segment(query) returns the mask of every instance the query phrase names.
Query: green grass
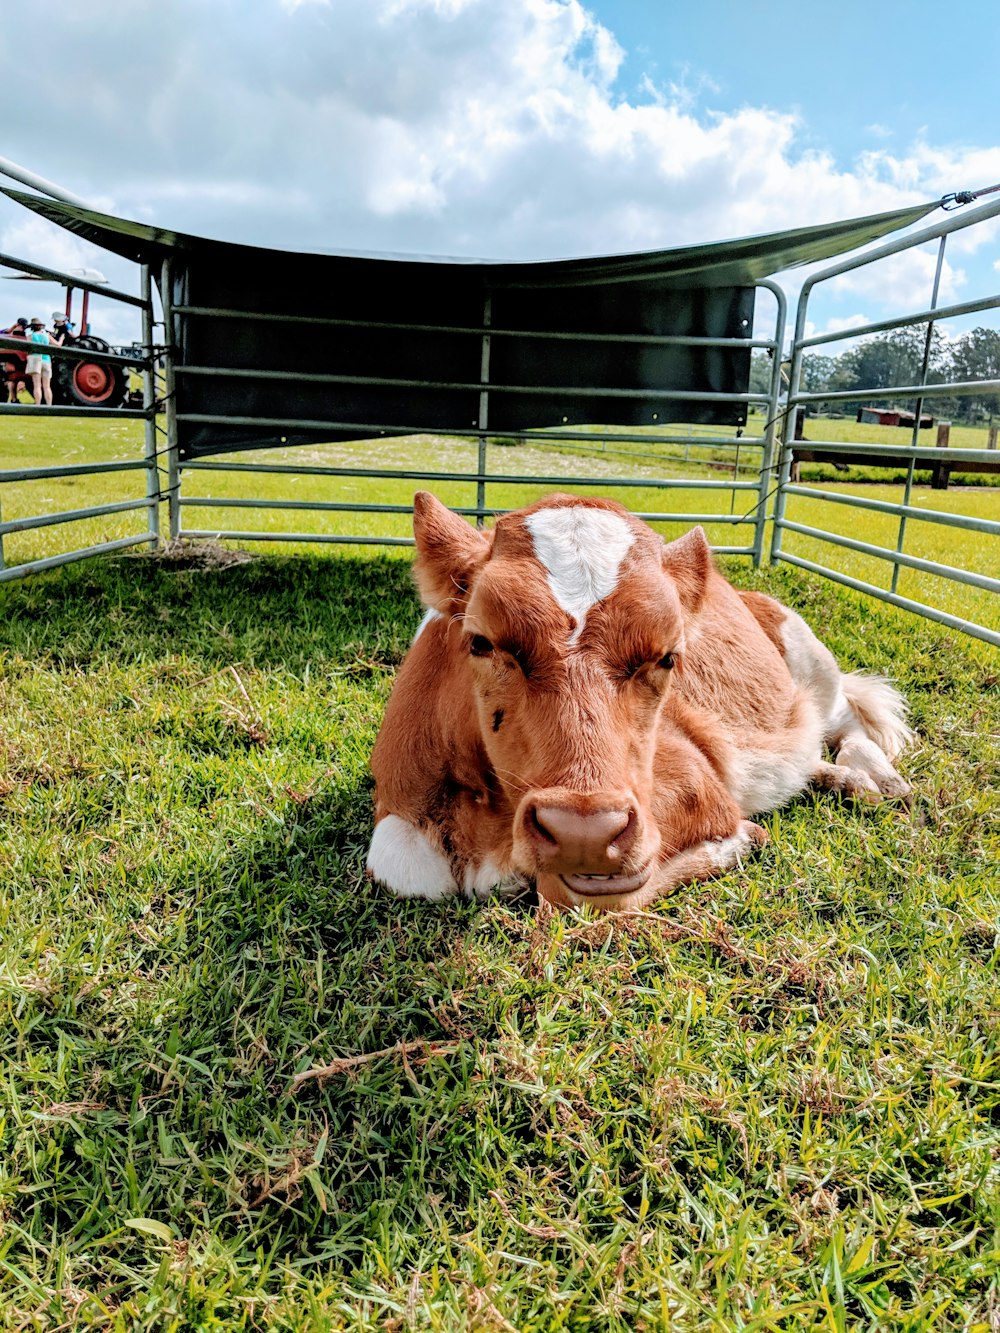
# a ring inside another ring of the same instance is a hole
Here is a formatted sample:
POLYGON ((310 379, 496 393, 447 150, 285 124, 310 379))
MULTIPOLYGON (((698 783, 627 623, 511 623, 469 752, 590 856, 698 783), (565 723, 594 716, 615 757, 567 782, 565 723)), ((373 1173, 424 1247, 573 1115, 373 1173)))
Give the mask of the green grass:
MULTIPOLYGON (((572 491, 574 475, 607 477, 606 491, 639 512, 696 515, 754 515, 757 503, 756 491, 615 488, 614 481, 698 478, 719 482, 730 478, 717 459, 735 460, 734 450, 692 449, 704 456, 699 464, 684 460, 682 446, 646 445, 619 448, 609 427, 607 441, 588 452, 553 446, 490 447, 488 472, 565 478, 559 484, 572 491)), ((141 457, 141 422, 47 420, 43 417, 4 421, 2 465, 9 467, 141 457)), ((408 506, 418 482, 360 477, 256 476, 186 471, 183 495, 204 498, 370 502, 408 506)), ((424 437, 252 452, 241 456, 244 461, 335 466, 425 469, 437 472, 477 470, 477 447, 471 441, 424 437)), ((410 516, 198 506, 184 509, 184 528, 201 530, 409 537, 410 516)), ((10 519, 143 497, 145 475, 134 473, 7 484, 0 492, 3 518, 10 519)), ((9 565, 144 531, 145 510, 7 535, 3 548, 9 565)), ((1000 544, 995 537, 909 520, 903 550, 910 554, 994 577, 1000 576, 1000 544)), ((1000 627, 1000 609, 996 595, 932 575, 902 571, 899 593, 993 629, 1000 627)), ((898 520, 821 501, 792 498, 788 518, 895 550, 898 520)), ((824 543, 787 534, 784 549, 888 589, 892 566, 824 543)), ((913 506, 997 520, 1000 514, 996 489, 954 487, 945 493, 917 485, 912 496, 913 506)), ((902 487, 886 482, 884 470, 854 469, 845 477, 819 464, 804 476, 829 489, 828 472, 837 478, 835 490, 872 499, 901 500, 902 487)), ((514 508, 546 493, 552 486, 493 483, 487 489, 488 505, 514 508)), ((846 438, 892 440, 906 433, 886 428, 810 419, 809 432, 840 432, 846 438)), ((753 527, 709 522, 709 538, 716 546, 752 545, 753 527)), ((434 482, 433 489, 448 504, 471 507, 477 503, 474 483, 434 482)), ((956 427, 956 444, 985 444, 985 429, 956 427)), ((687 524, 661 525, 666 536, 679 535, 687 524)), ((742 463, 752 462, 756 451, 750 445, 741 451, 742 463)), ((242 543, 258 550, 274 549, 269 543, 242 543)), ((741 472, 741 480, 753 480, 753 472, 741 472)))
MULTIPOLYGON (((805 421, 803 447, 808 448, 809 440, 835 440, 849 443, 895 445, 903 452, 912 441, 912 429, 859 423, 849 418, 810 417, 805 421)), ((845 471, 823 463, 802 463, 801 476, 806 481, 865 481, 883 484, 906 482, 907 468, 892 468, 848 467, 845 471)), ((986 449, 988 445, 988 427, 954 424, 950 428, 950 447, 968 449, 986 449)), ((951 485, 982 487, 1000 487, 1000 475, 980 473, 966 473, 956 470, 951 477, 951 485)), ((936 445, 936 429, 928 428, 920 431, 919 442, 923 448, 936 445)), ((921 486, 930 486, 931 472, 926 469, 916 471, 915 476, 921 486)), ((942 451, 942 457, 947 458, 946 452, 942 451)))
MULTIPOLYGON (((1000 540, 996 537, 909 519, 903 549, 913 556, 1000 579, 1000 540)), ((895 551, 900 523, 895 517, 805 497, 789 497, 786 519, 895 551)), ((919 571, 902 569, 898 583, 898 594, 996 630, 1000 629, 1000 598, 997 594, 919 571)), ((834 546, 829 542, 787 533, 784 549, 884 589, 891 588, 891 567, 887 561, 834 546)), ((1000 521, 1000 494, 994 491, 935 491, 915 487, 911 501, 915 507, 1000 521)), ((846 483, 835 488, 839 493, 896 502, 902 498, 899 487, 846 483)))
POLYGON ((520 1330, 993 1330, 1000 1310, 1000 992, 997 656, 988 648, 786 569, 735 577, 787 599, 820 628, 845 665, 891 670, 912 700, 920 739, 902 767, 916 789, 913 807, 856 808, 810 795, 768 818, 772 843, 741 871, 679 894, 639 919, 553 917, 529 904, 399 903, 365 884, 361 865, 371 826, 368 756, 396 667, 419 616, 405 560, 274 556, 221 568, 135 557, 90 562, 0 588, 0 1078, 0 1326, 12 1329, 520 1330), (293 1086, 295 1074, 359 1054, 371 1057, 293 1086))
MULTIPOLYGON (((910 444, 913 430, 908 427, 890 427, 858 422, 848 417, 827 417, 810 415, 805 421, 805 435, 817 439, 831 439, 844 442, 894 444, 904 448, 910 444)), ((970 425, 954 423, 950 429, 950 444, 957 448, 986 448, 988 431, 986 425, 970 425)), ((936 441, 936 428, 921 429, 919 436, 920 446, 933 446, 936 441)))

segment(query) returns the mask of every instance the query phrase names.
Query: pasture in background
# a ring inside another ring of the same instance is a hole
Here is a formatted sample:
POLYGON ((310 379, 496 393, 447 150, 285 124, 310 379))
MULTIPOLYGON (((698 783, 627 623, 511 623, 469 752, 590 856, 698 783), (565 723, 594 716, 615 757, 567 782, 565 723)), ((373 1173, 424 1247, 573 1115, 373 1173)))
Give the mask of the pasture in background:
MULTIPOLYGON (((719 523, 705 525, 714 546, 744 545, 758 510, 759 447, 733 448, 624 442, 609 428, 606 439, 586 445, 490 444, 487 455, 489 473, 548 477, 570 492, 580 471, 608 481, 600 490, 640 513, 719 514, 719 523), (657 489, 652 483, 664 478, 676 484, 688 477, 718 481, 719 490, 657 489), (742 479, 749 489, 733 492, 724 483, 742 479)), ((240 502, 239 511, 193 504, 184 523, 206 534, 232 529, 234 511, 244 527, 265 534, 297 533, 369 539, 382 534, 406 542, 411 534, 409 510, 414 489, 425 484, 450 506, 475 508, 478 485, 473 481, 428 482, 360 476, 324 477, 307 473, 217 472, 192 469, 183 473, 183 494, 194 502, 212 496, 240 502), (252 501, 389 505, 399 512, 352 512, 255 508, 252 501)), ((15 467, 135 460, 142 458, 142 422, 31 417, 4 422, 4 465, 15 467)), ((383 468, 423 472, 476 472, 479 443, 433 435, 232 455, 227 461, 295 467, 383 468)), ((138 471, 7 483, 0 494, 4 521, 145 496, 145 475, 138 471)), ((3 546, 7 565, 144 532, 144 510, 6 535, 3 546)), ((927 559, 1000 578, 1000 544, 992 535, 910 520, 903 550, 927 559)), ((1000 624, 997 594, 906 568, 900 572, 898 592, 996 630, 1000 624)), ((787 519, 893 549, 898 528, 896 517, 793 496, 786 507, 787 519)), ((969 475, 975 486, 953 484, 945 492, 920 483, 913 488, 912 505, 996 522, 1000 512, 1000 490, 991 485, 997 477, 969 475)), ((846 482, 830 464, 803 464, 803 481, 850 495, 898 503, 906 480, 903 471, 853 467, 846 482)), ((871 557, 790 534, 784 547, 880 587, 890 586, 891 566, 871 557)), ((811 416, 805 433, 864 443, 898 444, 903 431, 811 416)), ((497 508, 515 508, 556 488, 550 484, 490 481, 486 500, 497 508)), ((985 448, 987 427, 955 427, 956 447, 985 448)), ((681 534, 686 523, 656 524, 667 536, 681 534)), ((269 548, 264 541, 239 543, 257 551, 269 548)))
MULTIPOLYGON (((0 569, 0 582, 96 553, 159 543, 162 508, 168 537, 351 546, 405 546, 411 483, 423 483, 477 522, 559 486, 616 491, 645 520, 667 525, 705 523, 716 552, 791 564, 1000 646, 993 607, 1000 581, 993 573, 1000 520, 978 513, 974 495, 921 506, 919 468, 942 475, 952 464, 986 478, 1000 470, 992 427, 982 448, 930 447, 920 436, 926 405, 953 413, 965 425, 995 415, 1000 399, 1000 333, 976 322, 1000 305, 997 295, 939 304, 947 238, 1000 215, 1000 202, 960 211, 990 189, 938 201, 953 217, 815 270, 802 283, 785 364, 787 299, 767 266, 816 257, 801 231, 734 243, 692 253, 663 252, 557 265, 524 284, 525 273, 486 265, 470 297, 467 268, 365 259, 366 284, 352 259, 272 252, 258 312, 240 305, 246 254, 194 239, 163 257, 158 236, 139 223, 79 216, 70 203, 25 196, 22 202, 112 248, 141 235, 140 296, 104 292, 142 313, 142 405, 113 415, 143 421, 143 457, 125 461, 0 470, 0 483, 76 481, 87 472, 142 472, 145 495, 0 520, 0 536, 142 512, 146 530, 0 569), (812 334, 808 307, 814 288, 932 243, 938 254, 927 305, 891 319, 812 334), (799 458, 795 425, 809 411, 899 408, 913 409, 910 438, 858 445, 837 422, 799 458), (799 484, 798 463, 814 461, 903 471, 902 487, 888 496, 799 484), (336 315, 313 318, 288 309, 288 276, 331 269, 351 277, 336 315), (268 451, 291 440, 321 442, 284 457, 216 453, 254 441, 268 451), (956 529, 980 540, 972 561, 949 563, 956 529), (694 304, 678 296, 677 265, 695 282, 694 304), (770 297, 773 327, 754 338, 767 316, 755 308, 758 292, 770 297), (517 443, 518 466, 497 469, 496 453, 517 443), (674 422, 681 406, 710 430, 674 422), (553 281, 569 282, 559 302, 545 296, 553 281), (719 288, 711 275, 729 274, 739 285, 719 288), (625 428, 583 425, 603 415, 625 428), (224 304, 199 304, 191 283, 209 297, 224 304), (156 320, 152 263, 163 320, 156 320), (359 526, 336 530, 348 512, 359 526), (321 483, 337 498, 317 498, 321 483)), ((898 213, 847 222, 822 238, 821 251, 842 254, 864 236, 906 226, 898 213)), ((16 418, 66 410, 0 404, 0 414, 16 418)), ((48 279, 61 275, 4 255, 4 264, 48 279)))

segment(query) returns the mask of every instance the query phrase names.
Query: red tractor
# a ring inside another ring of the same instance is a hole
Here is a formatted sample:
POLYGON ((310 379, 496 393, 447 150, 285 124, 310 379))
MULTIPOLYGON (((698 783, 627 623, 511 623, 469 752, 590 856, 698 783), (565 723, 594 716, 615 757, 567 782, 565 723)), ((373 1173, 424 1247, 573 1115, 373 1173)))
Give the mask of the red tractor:
MULTIPOLYGON (((129 372, 127 366, 86 359, 86 352, 113 352, 126 350, 111 347, 106 341, 88 332, 87 310, 89 293, 84 290, 81 322, 85 332, 77 336, 68 331, 63 345, 81 353, 80 357, 52 356, 52 392, 54 404, 88 407, 114 408, 122 406, 129 399, 129 372)), ((32 387, 25 370, 26 358, 33 346, 27 343, 25 353, 0 348, 0 382, 23 384, 30 394, 32 387)), ((65 320, 71 319, 73 287, 68 287, 65 320)))

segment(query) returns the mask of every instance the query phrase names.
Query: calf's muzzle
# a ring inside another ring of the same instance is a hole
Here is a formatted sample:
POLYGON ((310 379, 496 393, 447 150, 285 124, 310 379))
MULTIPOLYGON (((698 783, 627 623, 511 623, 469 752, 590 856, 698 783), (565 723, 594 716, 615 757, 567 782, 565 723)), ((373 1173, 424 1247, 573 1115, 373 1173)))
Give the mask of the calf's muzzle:
POLYGON ((634 880, 640 885, 649 874, 642 855, 644 823, 635 796, 630 792, 578 793, 568 789, 554 788, 532 791, 522 800, 515 818, 515 855, 524 873, 558 875, 582 894, 621 893, 634 880))

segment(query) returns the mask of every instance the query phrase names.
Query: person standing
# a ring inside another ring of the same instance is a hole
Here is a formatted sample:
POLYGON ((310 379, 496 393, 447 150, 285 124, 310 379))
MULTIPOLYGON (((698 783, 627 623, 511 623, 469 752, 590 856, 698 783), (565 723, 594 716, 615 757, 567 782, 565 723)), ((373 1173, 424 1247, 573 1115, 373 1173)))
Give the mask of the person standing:
POLYGON ((68 343, 73 342, 76 338, 74 322, 69 320, 67 316, 56 313, 53 317, 52 341, 57 345, 64 346, 68 343))
MULTIPOLYGON (((26 370, 31 377, 35 404, 41 404, 43 397, 46 404, 52 406, 52 391, 51 387, 52 361, 48 354, 34 352, 28 355, 26 370)), ((30 320, 29 340, 34 344, 42 344, 47 346, 55 341, 46 330, 43 321, 36 316, 30 320)))
MULTIPOLYGON (((17 388, 19 377, 20 353, 17 360, 0 362, 0 374, 6 377, 7 403, 17 403, 17 388)), ((20 317, 8 328, 0 329, 0 335, 28 339, 28 321, 26 317, 20 317)))

